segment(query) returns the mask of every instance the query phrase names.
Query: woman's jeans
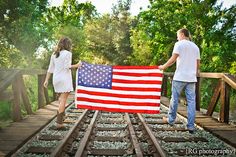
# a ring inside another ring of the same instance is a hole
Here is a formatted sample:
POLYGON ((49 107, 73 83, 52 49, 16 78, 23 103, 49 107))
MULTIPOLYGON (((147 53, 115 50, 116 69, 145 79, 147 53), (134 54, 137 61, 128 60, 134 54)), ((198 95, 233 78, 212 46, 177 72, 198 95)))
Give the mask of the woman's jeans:
POLYGON ((176 117, 178 105, 179 99, 179 97, 183 89, 185 88, 185 93, 187 101, 187 112, 188 116, 187 127, 189 130, 194 130, 195 115, 196 105, 195 96, 196 98, 195 91, 195 82, 184 82, 172 80, 172 94, 170 102, 169 110, 168 115, 168 123, 170 124, 174 124, 176 117))

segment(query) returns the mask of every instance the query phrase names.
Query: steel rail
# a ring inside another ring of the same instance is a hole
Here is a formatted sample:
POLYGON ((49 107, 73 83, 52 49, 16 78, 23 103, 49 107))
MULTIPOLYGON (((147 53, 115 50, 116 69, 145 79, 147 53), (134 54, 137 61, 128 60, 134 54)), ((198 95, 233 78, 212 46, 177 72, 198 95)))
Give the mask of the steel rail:
POLYGON ((162 147, 160 145, 153 133, 148 126, 144 119, 140 113, 137 114, 141 122, 148 134, 156 149, 161 157, 166 157, 166 154, 162 147))
POLYGON ((58 157, 63 156, 63 152, 64 148, 68 143, 68 142, 74 134, 80 123, 87 113, 88 111, 88 109, 86 109, 79 118, 75 124, 63 139, 61 142, 54 150, 50 155, 50 156, 54 157, 58 157))
POLYGON ((98 114, 100 111, 96 111, 90 123, 84 136, 80 143, 80 145, 76 152, 75 157, 82 157, 83 155, 83 153, 87 144, 89 140, 89 138, 92 132, 95 122, 97 118, 98 114))
POLYGON ((129 116, 128 113, 125 113, 125 117, 127 122, 130 134, 133 146, 134 146, 135 152, 137 157, 143 157, 143 152, 142 154, 141 148, 138 141, 136 136, 135 131, 132 124, 129 116))

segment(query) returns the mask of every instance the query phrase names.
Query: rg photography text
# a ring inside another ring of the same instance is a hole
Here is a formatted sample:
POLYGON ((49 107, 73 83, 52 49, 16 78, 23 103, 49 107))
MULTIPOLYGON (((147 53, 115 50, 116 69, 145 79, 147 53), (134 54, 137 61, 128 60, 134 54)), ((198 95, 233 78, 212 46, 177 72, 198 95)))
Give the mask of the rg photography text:
POLYGON ((236 154, 236 150, 234 149, 202 149, 190 148, 186 148, 185 152, 187 156, 188 155, 200 155, 198 156, 203 155, 216 155, 214 156, 223 155, 234 155, 236 154))

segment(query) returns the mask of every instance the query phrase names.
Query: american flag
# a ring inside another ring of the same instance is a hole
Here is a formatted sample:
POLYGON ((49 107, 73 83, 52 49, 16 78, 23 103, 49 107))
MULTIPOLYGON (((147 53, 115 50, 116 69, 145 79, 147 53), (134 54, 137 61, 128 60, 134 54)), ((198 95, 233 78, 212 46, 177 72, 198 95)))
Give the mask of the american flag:
POLYGON ((82 66, 77 70, 76 77, 76 83, 75 104, 77 108, 83 108, 95 110, 103 110, 111 112, 120 112, 143 113, 160 113, 160 101, 162 78, 162 71, 158 70, 158 66, 115 66, 101 65, 89 64, 85 62, 82 62, 82 66))

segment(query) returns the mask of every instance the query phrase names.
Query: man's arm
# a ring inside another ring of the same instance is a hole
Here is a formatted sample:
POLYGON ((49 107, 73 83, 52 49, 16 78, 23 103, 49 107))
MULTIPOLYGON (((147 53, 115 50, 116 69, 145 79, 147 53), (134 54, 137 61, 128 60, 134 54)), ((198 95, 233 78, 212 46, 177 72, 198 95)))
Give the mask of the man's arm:
POLYGON ((174 64, 179 55, 175 53, 173 53, 173 54, 169 60, 163 65, 160 65, 159 68, 160 70, 164 70, 173 64, 174 64))

